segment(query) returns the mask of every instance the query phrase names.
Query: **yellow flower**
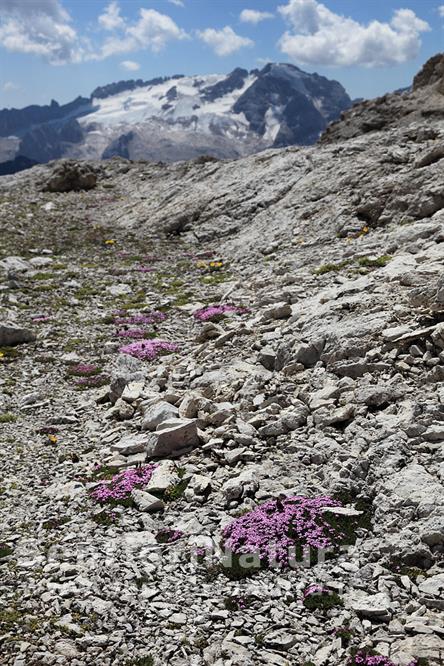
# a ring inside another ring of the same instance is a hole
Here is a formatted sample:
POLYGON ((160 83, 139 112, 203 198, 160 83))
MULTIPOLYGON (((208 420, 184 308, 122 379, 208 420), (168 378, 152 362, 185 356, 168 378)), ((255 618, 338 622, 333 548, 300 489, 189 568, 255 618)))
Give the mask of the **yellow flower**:
POLYGON ((56 435, 50 434, 48 436, 49 441, 53 444, 56 444, 58 440, 56 435))
POLYGON ((5 354, 4 352, 0 352, 0 358, 2 358, 6 355, 5 354))
POLYGON ((110 245, 112 245, 116 243, 116 240, 114 239, 107 239, 109 240, 105 240, 105 244, 110 245))
POLYGON ((196 267, 199 268, 206 269, 207 267, 207 263, 201 260, 196 262, 196 267))

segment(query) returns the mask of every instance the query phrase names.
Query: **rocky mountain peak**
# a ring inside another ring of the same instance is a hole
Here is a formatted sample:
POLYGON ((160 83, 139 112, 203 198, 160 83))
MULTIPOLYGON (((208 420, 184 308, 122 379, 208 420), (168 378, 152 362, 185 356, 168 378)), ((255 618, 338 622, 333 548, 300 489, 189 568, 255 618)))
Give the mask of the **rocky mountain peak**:
POLYGON ((434 86, 439 93, 444 94, 444 53, 439 53, 429 59, 424 65, 418 74, 414 77, 413 84, 413 91, 428 86, 434 86))
POLYGON ((96 88, 88 101, 81 98, 64 107, 52 102, 49 107, 32 107, 22 110, 0 111, 0 159, 12 161, 18 153, 41 162, 62 157, 83 157, 107 158, 116 153, 131 159, 147 159, 174 161, 208 155, 219 158, 234 158, 259 151, 268 147, 314 143, 330 121, 351 105, 351 101, 341 84, 313 74, 309 74, 292 65, 270 63, 261 70, 248 71, 238 67, 226 75, 160 77, 145 81, 141 79, 121 81, 96 88))

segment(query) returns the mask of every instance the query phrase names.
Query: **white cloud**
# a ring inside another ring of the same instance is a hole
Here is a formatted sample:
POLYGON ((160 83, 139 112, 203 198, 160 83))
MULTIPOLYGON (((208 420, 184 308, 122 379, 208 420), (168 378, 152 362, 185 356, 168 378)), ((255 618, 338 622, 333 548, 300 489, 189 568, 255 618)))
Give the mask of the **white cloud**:
POLYGON ((20 86, 10 81, 6 81, 2 86, 2 91, 5 92, 14 92, 20 90, 20 86))
POLYGON ((51 64, 62 64, 79 61, 84 51, 75 30, 71 25, 71 18, 61 5, 58 0, 34 0, 30 2, 26 0, 0 0, 0 45, 9 51, 44 56, 51 64))
POLYGON ((184 1, 182 0, 168 0, 170 3, 178 7, 184 7, 185 5, 184 1))
POLYGON ((208 45, 212 47, 216 54, 220 56, 226 56, 231 54, 246 46, 251 46, 255 43, 250 39, 236 34, 231 27, 227 26, 220 30, 209 28, 205 30, 196 32, 200 39, 208 45))
POLYGON ((440 5, 437 9, 438 9, 438 12, 441 17, 444 17, 444 5, 440 5))
POLYGON ((103 59, 110 56, 148 49, 156 53, 161 51, 169 41, 184 39, 188 36, 170 17, 155 10, 140 8, 138 19, 131 24, 123 17, 117 0, 112 0, 98 18, 98 22, 102 29, 110 33, 101 45, 92 45, 87 39, 80 36, 72 25, 71 17, 57 0, 0 0, 0 47, 10 51, 40 56, 52 64, 57 65, 103 59))
POLYGON ((160 13, 155 10, 143 8, 139 10, 139 18, 136 23, 131 25, 125 24, 123 31, 120 35, 111 37, 107 39, 102 47, 100 57, 107 57, 111 55, 119 54, 139 50, 148 49, 155 53, 160 52, 169 41, 185 39, 187 35, 169 16, 160 13))
POLYGON ((317 65, 337 65, 341 66, 360 65, 371 67, 399 64, 407 61, 418 54, 421 43, 420 34, 431 27, 410 9, 396 9, 389 24, 375 20, 366 25, 349 18, 336 14, 316 0, 289 0, 287 5, 280 6, 278 10, 291 26, 291 30, 284 33, 279 42, 281 51, 298 63, 317 65))
POLYGON ((273 18, 275 16, 271 13, 266 11, 260 11, 252 9, 243 9, 240 15, 240 19, 242 22, 251 23, 255 25, 264 20, 273 18))
POLYGON ((140 68, 140 64, 137 62, 129 60, 125 60, 120 63, 120 66, 124 69, 128 71, 138 71, 140 68))
POLYGON ((98 17, 98 21, 100 25, 103 29, 111 31, 120 28, 124 27, 125 23, 123 19, 120 15, 120 8, 117 2, 114 0, 105 8, 105 11, 98 17))

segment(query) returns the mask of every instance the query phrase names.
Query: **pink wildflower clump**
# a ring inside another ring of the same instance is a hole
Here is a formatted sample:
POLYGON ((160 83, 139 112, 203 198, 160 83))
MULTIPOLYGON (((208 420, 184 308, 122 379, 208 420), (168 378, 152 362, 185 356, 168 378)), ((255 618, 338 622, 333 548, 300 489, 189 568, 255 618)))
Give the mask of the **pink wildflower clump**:
POLYGON ((180 530, 167 528, 163 528, 157 532, 156 537, 155 536, 157 542, 162 544, 173 543, 177 541, 183 537, 184 533, 180 530))
POLYGON ((122 311, 118 311, 115 321, 116 325, 139 325, 154 324, 162 322, 166 319, 166 314, 160 311, 152 311, 144 313, 127 316, 122 316, 122 311))
POLYGON ((77 387, 82 388, 95 388, 103 386, 109 383, 110 379, 108 375, 102 374, 94 374, 94 375, 78 377, 73 380, 77 387))
POLYGON ((144 339, 149 338, 152 334, 152 332, 139 328, 130 328, 126 329, 121 329, 116 331, 116 335, 119 337, 131 338, 132 339, 144 339))
MULTIPOLYGON (((380 655, 371 654, 367 651, 363 650, 358 652, 352 657, 347 661, 347 666, 397 666, 394 662, 387 657, 380 655)), ((407 666, 418 666, 418 659, 413 659, 407 666)))
POLYGON ((139 468, 130 468, 116 474, 108 481, 102 481, 91 491, 91 495, 94 500, 100 503, 113 502, 117 502, 129 499, 133 489, 142 488, 148 484, 157 465, 153 464, 149 464, 139 468))
POLYGON ((326 588, 321 585, 317 584, 313 584, 309 586, 303 591, 303 597, 304 599, 308 597, 313 595, 328 594, 331 592, 326 588))
POLYGON ((70 367, 68 371, 69 375, 88 377, 100 373, 100 368, 92 364, 84 363, 80 363, 70 367))
POLYGON ((292 496, 281 499, 273 499, 236 519, 223 529, 224 546, 236 555, 257 555, 264 566, 273 563, 279 566, 288 566, 291 558, 302 554, 301 550, 308 548, 316 551, 337 546, 345 536, 330 524, 321 510, 325 507, 341 506, 339 502, 329 497, 322 496, 311 498, 300 496, 292 496))
POLYGON ((249 312, 248 308, 238 306, 230 305, 213 305, 198 310, 193 313, 193 317, 197 319, 202 322, 212 321, 220 319, 226 315, 231 313, 236 314, 244 314, 249 312))
POLYGON ((32 320, 33 323, 44 323, 49 321, 50 319, 50 317, 46 315, 38 315, 32 318, 32 320))
POLYGON ((158 356, 162 354, 175 352, 179 349, 177 344, 158 339, 153 339, 151 340, 143 340, 131 343, 120 348, 119 351, 122 353, 127 354, 142 360, 153 360, 158 356))

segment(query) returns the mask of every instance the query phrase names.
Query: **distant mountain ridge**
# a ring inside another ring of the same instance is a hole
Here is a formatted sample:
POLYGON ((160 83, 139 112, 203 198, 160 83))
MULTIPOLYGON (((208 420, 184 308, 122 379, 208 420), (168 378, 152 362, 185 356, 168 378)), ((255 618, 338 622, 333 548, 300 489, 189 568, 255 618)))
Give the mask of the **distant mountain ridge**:
POLYGON ((268 148, 315 143, 328 124, 353 104, 340 83, 315 74, 306 73, 294 65, 270 63, 260 70, 235 69, 227 75, 184 76, 158 77, 145 82, 141 79, 121 81, 96 88, 89 98, 79 97, 67 104, 60 105, 54 100, 47 106, 32 105, 22 109, 5 109, 0 111, 0 162, 12 161, 19 155, 42 163, 63 157, 104 159, 117 155, 131 159, 144 159, 169 162, 209 155, 223 159, 235 158, 268 148))

